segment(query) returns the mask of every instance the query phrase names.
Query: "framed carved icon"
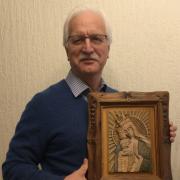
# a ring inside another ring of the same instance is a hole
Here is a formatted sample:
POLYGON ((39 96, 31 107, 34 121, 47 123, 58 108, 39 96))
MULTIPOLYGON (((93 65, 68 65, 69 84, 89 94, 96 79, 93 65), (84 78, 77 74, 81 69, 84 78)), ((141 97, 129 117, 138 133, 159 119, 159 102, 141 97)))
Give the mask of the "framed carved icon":
POLYGON ((89 162, 88 173, 88 180, 157 180, 172 180, 170 160, 170 150, 171 146, 169 138, 169 92, 132 92, 110 93, 90 93, 88 97, 89 109, 88 144, 88 158, 89 162))

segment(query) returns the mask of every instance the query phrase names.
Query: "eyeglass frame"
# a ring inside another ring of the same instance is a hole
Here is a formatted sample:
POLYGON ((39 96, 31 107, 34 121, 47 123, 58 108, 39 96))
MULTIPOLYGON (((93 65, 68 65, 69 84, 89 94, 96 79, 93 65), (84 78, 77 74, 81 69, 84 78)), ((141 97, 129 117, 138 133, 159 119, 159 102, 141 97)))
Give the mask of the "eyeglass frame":
POLYGON ((88 35, 79 34, 75 35, 72 35, 68 37, 66 44, 68 45, 69 41, 71 45, 75 46, 79 46, 84 44, 86 39, 89 39, 92 44, 95 45, 103 45, 101 44, 105 43, 106 40, 109 41, 109 39, 107 35, 105 34, 92 34, 88 35), (99 37, 100 42, 99 40, 99 43, 97 37, 99 37), (75 38, 74 41, 73 43, 73 39, 71 38, 75 38), (76 40, 78 41, 79 39, 79 42, 75 42, 76 40), (95 38, 94 40, 93 42, 93 38, 95 38))

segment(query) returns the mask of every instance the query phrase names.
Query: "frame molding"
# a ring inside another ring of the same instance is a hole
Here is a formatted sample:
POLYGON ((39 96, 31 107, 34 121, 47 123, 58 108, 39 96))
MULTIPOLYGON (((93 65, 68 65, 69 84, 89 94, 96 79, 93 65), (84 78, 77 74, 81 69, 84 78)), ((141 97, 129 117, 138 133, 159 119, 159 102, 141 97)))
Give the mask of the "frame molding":
POLYGON ((155 92, 131 92, 109 93, 90 93, 88 97, 89 107, 88 106, 89 115, 88 138, 88 158, 89 162, 88 171, 88 180, 132 180, 130 179, 139 180, 172 180, 170 157, 171 145, 169 138, 169 93, 164 91, 159 91, 155 92), (136 147, 136 155, 132 156, 122 155, 122 150, 118 152, 116 149, 124 143, 120 137, 119 139, 119 132, 124 128, 123 132, 131 128, 135 138, 125 138, 128 143, 128 148, 133 149, 132 147, 136 147), (151 151, 145 150, 143 152, 151 152, 147 155, 148 161, 146 161, 145 156, 140 155, 140 149, 145 149, 146 145, 151 151), (127 160, 128 157, 136 157, 137 162, 133 164, 131 160, 127 160), (143 146, 141 142, 145 142, 143 146), (142 162, 146 162, 143 166, 142 162))

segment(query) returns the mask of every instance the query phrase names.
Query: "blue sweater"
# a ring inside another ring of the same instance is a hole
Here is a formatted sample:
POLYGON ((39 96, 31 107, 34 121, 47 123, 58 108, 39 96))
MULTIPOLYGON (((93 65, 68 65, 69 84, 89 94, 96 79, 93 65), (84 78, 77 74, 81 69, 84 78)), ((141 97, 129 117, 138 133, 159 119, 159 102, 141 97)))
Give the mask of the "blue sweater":
MULTIPOLYGON (((3 165, 3 174, 4 180, 63 180, 65 176, 78 169, 81 165, 85 157, 87 157, 87 138, 88 116, 88 106, 83 96, 74 97, 70 89, 65 80, 63 80, 58 83, 50 87, 46 90, 34 96, 30 102, 28 103, 16 128, 15 134, 11 141, 6 160, 3 165), (41 164, 42 168, 38 169, 38 164, 41 164)), ((113 92, 115 91, 108 86, 105 91, 108 92, 113 92)))

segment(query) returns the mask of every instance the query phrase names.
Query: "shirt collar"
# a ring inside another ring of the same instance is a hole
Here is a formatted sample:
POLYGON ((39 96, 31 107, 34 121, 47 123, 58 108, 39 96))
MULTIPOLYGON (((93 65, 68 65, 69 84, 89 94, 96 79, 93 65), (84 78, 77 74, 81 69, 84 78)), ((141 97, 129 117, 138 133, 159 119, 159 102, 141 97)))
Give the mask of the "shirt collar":
MULTIPOLYGON (((77 97, 85 92, 90 89, 88 85, 80 79, 70 70, 65 80, 66 81, 74 96, 77 97)), ((106 90, 107 85, 106 84, 102 78, 100 91, 105 92, 106 90)))

